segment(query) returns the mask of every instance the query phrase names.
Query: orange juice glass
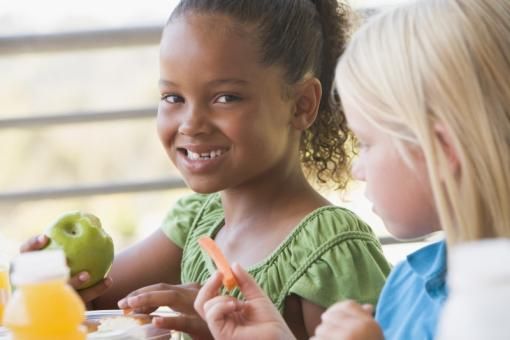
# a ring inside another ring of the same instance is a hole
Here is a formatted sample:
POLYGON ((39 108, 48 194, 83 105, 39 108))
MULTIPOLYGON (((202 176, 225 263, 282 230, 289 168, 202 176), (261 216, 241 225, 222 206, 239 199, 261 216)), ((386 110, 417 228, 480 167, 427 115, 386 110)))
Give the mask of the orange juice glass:
POLYGON ((3 318, 4 310, 10 295, 10 287, 9 278, 8 267, 6 264, 0 263, 0 325, 3 325, 3 318))
POLYGON ((79 296, 66 282, 69 275, 69 271, 65 263, 65 257, 61 251, 42 251, 22 254, 13 262, 12 281, 16 288, 9 301, 5 310, 4 325, 11 331, 11 340, 86 340, 86 333, 82 323, 85 318, 85 307, 79 296), (31 256, 31 258, 19 260, 24 256, 31 256))

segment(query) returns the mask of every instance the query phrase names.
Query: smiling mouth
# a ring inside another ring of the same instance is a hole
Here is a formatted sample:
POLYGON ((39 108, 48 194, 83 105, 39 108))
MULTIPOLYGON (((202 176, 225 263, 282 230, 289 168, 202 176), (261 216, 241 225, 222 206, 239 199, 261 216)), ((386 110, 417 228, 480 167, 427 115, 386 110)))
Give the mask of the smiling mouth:
POLYGON ((217 158, 228 152, 228 149, 219 149, 213 150, 206 152, 197 153, 192 151, 185 148, 178 148, 178 151, 185 155, 189 160, 209 160, 217 158))

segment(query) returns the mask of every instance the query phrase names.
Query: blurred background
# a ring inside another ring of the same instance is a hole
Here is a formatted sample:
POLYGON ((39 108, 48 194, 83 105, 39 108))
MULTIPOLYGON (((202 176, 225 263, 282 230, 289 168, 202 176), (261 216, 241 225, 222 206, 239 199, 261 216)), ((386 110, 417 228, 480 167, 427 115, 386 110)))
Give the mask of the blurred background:
MULTIPOLYGON (((34 235, 41 233, 61 213, 71 210, 89 211, 100 217, 106 230, 113 236, 117 253, 158 228, 166 213, 177 199, 188 192, 158 141, 155 129, 156 108, 159 98, 158 87, 158 42, 161 29, 177 1, 90 0, 86 1, 64 0, 0 0, 0 255, 10 258, 16 254, 21 243, 34 235)), ((388 236, 380 220, 372 214, 369 202, 363 196, 363 184, 354 182, 348 193, 323 193, 336 203, 354 210, 384 238, 388 236)), ((416 247, 419 242, 384 246, 387 256, 394 262, 416 247)), ((358 10, 376 9, 402 1, 352 0, 351 5, 358 10)))

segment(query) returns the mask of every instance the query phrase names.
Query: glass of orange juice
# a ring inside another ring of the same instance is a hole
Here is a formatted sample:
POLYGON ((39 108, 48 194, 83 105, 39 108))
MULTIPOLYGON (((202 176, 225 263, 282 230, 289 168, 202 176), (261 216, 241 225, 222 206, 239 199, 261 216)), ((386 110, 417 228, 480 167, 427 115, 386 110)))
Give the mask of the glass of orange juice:
POLYGON ((11 289, 9 279, 9 267, 8 262, 4 259, 0 257, 0 325, 2 325, 4 310, 11 292, 11 289))

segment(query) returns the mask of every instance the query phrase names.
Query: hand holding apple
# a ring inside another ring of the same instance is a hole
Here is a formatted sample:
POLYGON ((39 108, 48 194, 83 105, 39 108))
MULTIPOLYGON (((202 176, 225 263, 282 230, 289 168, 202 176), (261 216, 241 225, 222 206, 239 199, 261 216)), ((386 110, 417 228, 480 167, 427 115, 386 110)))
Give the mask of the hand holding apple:
POLYGON ((82 272, 89 272, 90 278, 86 283, 79 287, 80 290, 90 287, 102 280, 105 276, 110 268, 114 257, 114 251, 113 242, 111 238, 104 230, 99 219, 95 216, 91 214, 76 211, 63 214, 44 232, 49 239, 48 245, 43 249, 62 249, 65 253, 72 276, 82 272))

